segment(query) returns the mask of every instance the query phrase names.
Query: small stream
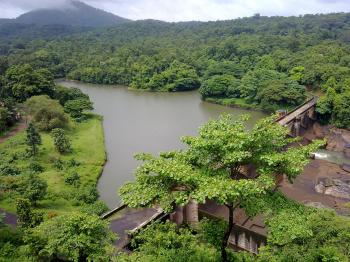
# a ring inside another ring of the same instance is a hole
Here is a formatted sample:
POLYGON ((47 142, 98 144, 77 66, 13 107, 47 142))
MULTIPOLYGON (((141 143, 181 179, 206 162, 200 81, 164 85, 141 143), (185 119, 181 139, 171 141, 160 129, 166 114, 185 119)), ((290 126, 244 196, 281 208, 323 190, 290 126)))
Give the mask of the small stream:
POLYGON ((342 164, 349 164, 350 166, 350 158, 348 158, 342 153, 344 152, 337 152, 323 149, 319 149, 315 154, 315 159, 325 160, 333 163, 341 165, 342 164))

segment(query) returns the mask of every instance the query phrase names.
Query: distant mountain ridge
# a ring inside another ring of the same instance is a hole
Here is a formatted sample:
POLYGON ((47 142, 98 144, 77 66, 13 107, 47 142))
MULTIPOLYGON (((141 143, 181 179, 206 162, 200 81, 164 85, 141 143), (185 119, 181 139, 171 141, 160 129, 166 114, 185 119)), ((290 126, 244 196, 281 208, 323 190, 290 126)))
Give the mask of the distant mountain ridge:
MULTIPOLYGON (((130 20, 96 8, 90 6, 82 2, 73 0, 67 2, 64 6, 52 8, 46 8, 34 10, 27 13, 21 15, 15 19, 8 20, 5 22, 13 22, 23 24, 33 24, 42 26, 45 25, 66 25, 73 26, 94 27, 98 27, 111 26, 120 23, 126 22, 130 20)), ((6 21, 4 19, 0 19, 0 24, 2 20, 6 21)))

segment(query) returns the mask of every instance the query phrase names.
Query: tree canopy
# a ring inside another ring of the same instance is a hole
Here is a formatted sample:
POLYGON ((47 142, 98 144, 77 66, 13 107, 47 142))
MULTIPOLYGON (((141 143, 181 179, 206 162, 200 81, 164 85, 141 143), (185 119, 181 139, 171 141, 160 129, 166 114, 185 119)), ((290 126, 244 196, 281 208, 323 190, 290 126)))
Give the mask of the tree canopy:
POLYGON ((31 233, 26 237, 26 242, 29 246, 31 251, 34 256, 40 259, 48 260, 60 258, 64 260, 77 261, 108 261, 112 254, 113 250, 112 242, 115 238, 114 234, 109 231, 108 222, 100 220, 98 216, 89 214, 71 213, 69 214, 61 215, 48 220, 31 230, 31 233))
POLYGON ((233 226, 233 212, 235 207, 239 206, 249 210, 253 209, 250 205, 256 206, 251 200, 262 197, 276 187, 276 175, 286 175, 290 182, 303 171, 304 166, 308 163, 310 154, 323 143, 318 141, 306 146, 285 148, 296 139, 286 138, 289 131, 285 128, 274 122, 272 117, 261 120, 250 130, 246 130, 245 122, 246 116, 234 121, 230 115, 225 115, 216 120, 212 120, 201 127, 197 137, 185 137, 181 140, 188 146, 185 150, 166 152, 157 157, 147 154, 138 154, 136 159, 144 161, 136 171, 136 181, 124 184, 119 191, 124 203, 132 207, 159 205, 166 211, 171 211, 174 205, 184 205, 193 200, 203 203, 207 200, 212 200, 219 204, 226 205, 229 209, 230 216, 228 229, 223 240, 222 253, 223 260, 227 261, 226 247, 229 235, 233 226), (249 165, 253 166, 257 174, 253 177, 244 170, 249 165))

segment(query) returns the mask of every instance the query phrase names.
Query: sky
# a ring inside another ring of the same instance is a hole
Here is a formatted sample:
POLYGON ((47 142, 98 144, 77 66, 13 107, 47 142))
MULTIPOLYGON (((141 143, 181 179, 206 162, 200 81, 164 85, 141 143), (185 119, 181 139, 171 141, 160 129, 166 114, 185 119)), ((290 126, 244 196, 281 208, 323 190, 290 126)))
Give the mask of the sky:
MULTIPOLYGON (((269 16, 279 15, 283 16, 337 12, 350 12, 350 0, 81 0, 82 2, 107 11, 123 17, 135 20, 144 19, 154 19, 166 21, 189 21, 194 20, 198 21, 221 20, 250 16, 258 13, 269 16)), ((0 0, 0 18, 14 18, 21 14, 34 9, 43 8, 60 7, 67 6, 68 0, 0 0)))

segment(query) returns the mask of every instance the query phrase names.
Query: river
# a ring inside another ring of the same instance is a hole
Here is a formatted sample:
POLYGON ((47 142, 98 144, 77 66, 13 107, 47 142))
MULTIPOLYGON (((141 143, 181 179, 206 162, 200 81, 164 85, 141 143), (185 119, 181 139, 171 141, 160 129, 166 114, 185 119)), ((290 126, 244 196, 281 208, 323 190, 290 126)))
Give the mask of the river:
POLYGON ((127 181, 133 181, 133 171, 137 166, 137 161, 133 159, 133 155, 138 152, 148 152, 157 154, 158 152, 182 148, 180 137, 184 135, 196 135, 199 126, 210 119, 216 118, 223 113, 229 113, 238 118, 241 114, 250 114, 251 118, 248 123, 249 128, 258 120, 266 115, 261 112, 226 107, 201 101, 198 92, 160 93, 128 90, 126 87, 118 86, 95 85, 69 81, 59 81, 58 84, 69 87, 77 87, 89 95, 94 104, 95 112, 104 117, 104 123, 105 141, 108 159, 98 185, 101 199, 106 202, 110 208, 120 203, 120 199, 117 193, 119 187, 127 181))

